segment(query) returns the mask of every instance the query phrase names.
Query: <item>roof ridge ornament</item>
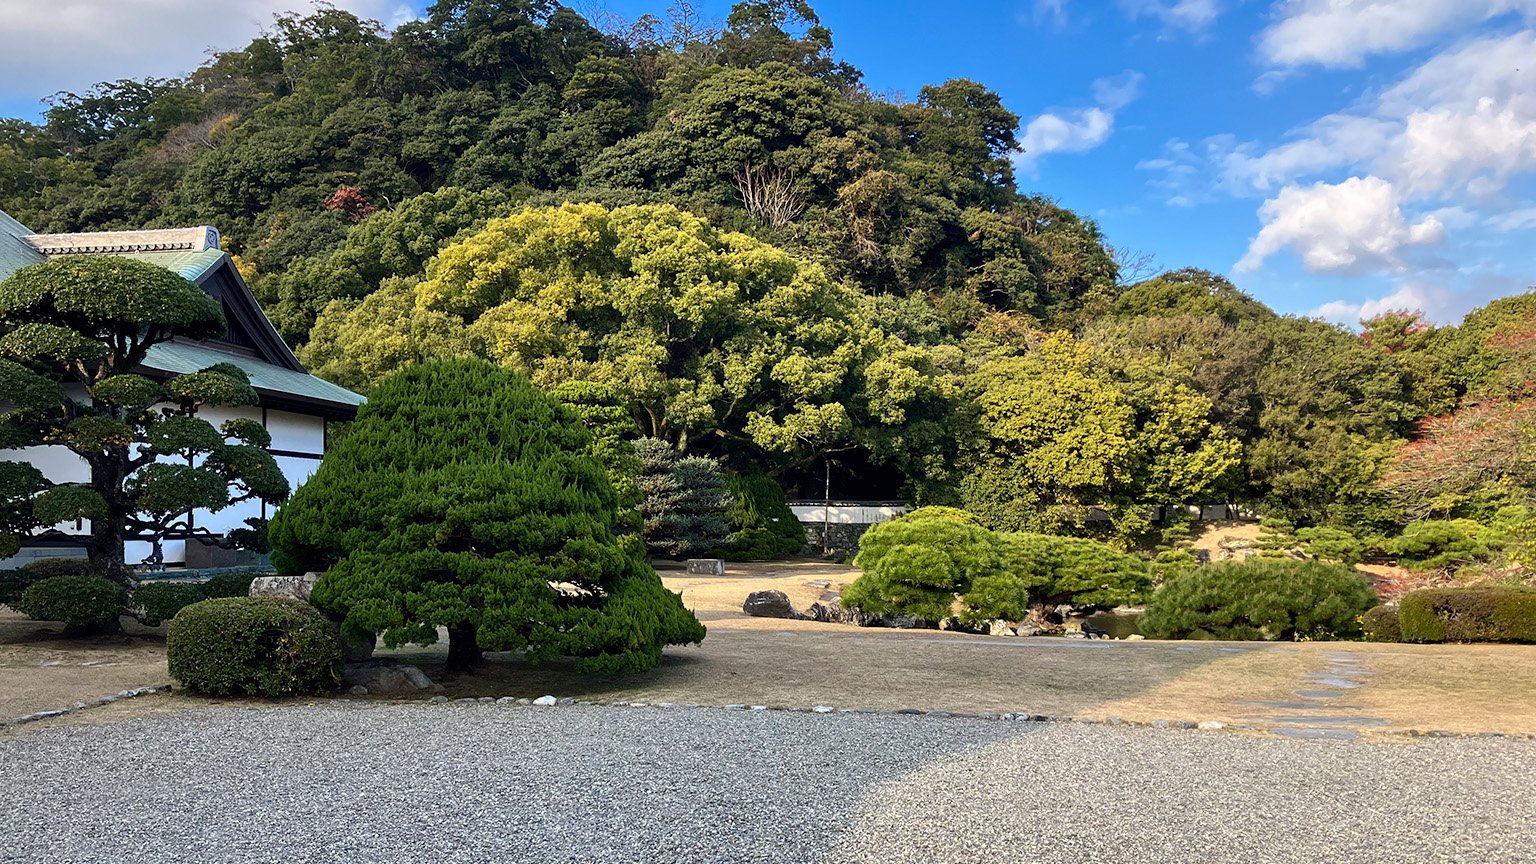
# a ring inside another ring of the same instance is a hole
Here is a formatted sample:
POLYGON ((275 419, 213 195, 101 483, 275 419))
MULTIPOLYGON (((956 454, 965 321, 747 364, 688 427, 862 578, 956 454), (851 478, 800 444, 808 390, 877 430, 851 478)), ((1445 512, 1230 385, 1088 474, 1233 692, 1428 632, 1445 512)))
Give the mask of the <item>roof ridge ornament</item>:
POLYGON ((45 234, 33 234, 22 237, 23 241, 40 253, 49 256, 80 254, 119 254, 147 252, 216 250, 220 248, 220 234, 214 227, 205 225, 185 228, 45 234))

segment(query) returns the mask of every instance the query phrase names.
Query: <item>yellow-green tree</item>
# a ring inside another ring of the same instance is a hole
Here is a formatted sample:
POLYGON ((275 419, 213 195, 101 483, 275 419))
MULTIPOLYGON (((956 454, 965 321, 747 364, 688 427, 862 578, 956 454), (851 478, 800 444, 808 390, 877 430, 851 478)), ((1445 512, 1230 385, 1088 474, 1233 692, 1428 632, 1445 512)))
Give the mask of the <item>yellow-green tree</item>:
POLYGON ((608 386, 629 406, 641 433, 668 441, 679 450, 747 451, 782 464, 928 416, 945 393, 927 356, 880 332, 864 312, 864 299, 855 289, 831 280, 821 268, 746 235, 721 230, 672 206, 630 206, 609 210, 593 203, 555 208, 530 209, 490 221, 483 230, 449 245, 429 264, 424 280, 394 282, 357 304, 334 303, 321 316, 304 356, 322 375, 364 388, 399 365, 432 357, 476 354, 524 374, 543 387, 582 380, 608 386))
POLYGON ((969 377, 970 393, 977 406, 978 437, 966 456, 968 469, 960 485, 960 499, 989 526, 1001 530, 1041 530, 1083 525, 1090 507, 1104 507, 1124 534, 1143 528, 1146 507, 1195 501, 1212 491, 1239 462, 1240 444, 1209 420, 1210 403, 1179 376, 1148 363, 1127 361, 1091 348, 1063 333, 1049 336, 1025 354, 987 361, 969 377))

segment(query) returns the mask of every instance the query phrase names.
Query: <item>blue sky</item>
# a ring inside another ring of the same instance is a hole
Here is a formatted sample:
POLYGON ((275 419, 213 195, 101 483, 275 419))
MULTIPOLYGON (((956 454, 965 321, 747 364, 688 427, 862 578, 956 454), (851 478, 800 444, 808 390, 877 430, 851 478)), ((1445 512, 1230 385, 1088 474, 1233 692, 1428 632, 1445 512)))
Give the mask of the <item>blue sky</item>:
MULTIPOLYGON (((1536 262, 1528 251, 1536 237, 1536 0, 972 0, 966 3, 813 1, 842 58, 861 68, 871 89, 915 98, 923 84, 967 76, 995 89, 1021 118, 1027 152, 1017 157, 1021 189, 1045 194, 1098 221, 1115 246, 1153 253, 1164 267, 1197 266, 1223 273, 1279 311, 1321 315, 1346 323, 1387 308, 1419 308, 1444 321, 1490 299, 1536 286, 1536 262)), ((274 10, 295 5, 277 0, 67 0, 62 7, 37 0, 0 0, 0 114, 35 117, 41 95, 108 77, 175 74, 197 64, 208 47, 238 47, 274 10)), ((611 0, 574 6, 628 17, 664 11, 670 0, 611 0)), ((390 22, 413 14, 396 0, 342 0, 336 4, 390 22)), ((730 0, 700 0, 701 11, 723 20, 730 0)))

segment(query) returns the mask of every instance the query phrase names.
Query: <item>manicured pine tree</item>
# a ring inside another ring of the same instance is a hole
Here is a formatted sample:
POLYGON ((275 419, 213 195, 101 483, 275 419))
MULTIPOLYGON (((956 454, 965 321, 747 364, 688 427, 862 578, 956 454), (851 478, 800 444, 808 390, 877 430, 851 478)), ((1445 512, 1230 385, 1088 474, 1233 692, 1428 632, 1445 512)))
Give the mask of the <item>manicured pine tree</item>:
POLYGON ((290 492, 287 481, 267 449, 271 438, 258 421, 231 419, 216 427, 197 416, 202 405, 253 405, 258 398, 243 370, 226 363, 159 381, 135 372, 153 346, 180 337, 199 339, 223 334, 226 325, 219 303, 186 279, 161 267, 122 257, 66 256, 21 268, 0 284, 0 399, 9 405, 0 415, 0 447, 61 446, 84 459, 91 479, 80 483, 53 482, 27 461, 0 462, 0 556, 12 555, 32 530, 63 522, 90 520, 90 533, 82 539, 93 568, 123 583, 133 582, 124 562, 124 542, 200 538, 230 543, 192 525, 186 515, 193 509, 216 511, 246 499, 278 503, 290 492))
POLYGON ((588 453, 590 438, 576 414, 513 373, 479 360, 451 360, 412 366, 380 383, 346 437, 275 517, 269 530, 276 564, 285 571, 324 570, 311 601, 343 618, 343 628, 354 634, 382 633, 385 645, 435 643, 439 625, 449 630, 449 667, 460 671, 480 664, 483 650, 521 650, 532 661, 575 655, 583 671, 645 670, 658 664, 663 645, 701 642, 705 629, 645 563, 637 543, 627 544, 614 534, 617 500, 603 466, 588 453))

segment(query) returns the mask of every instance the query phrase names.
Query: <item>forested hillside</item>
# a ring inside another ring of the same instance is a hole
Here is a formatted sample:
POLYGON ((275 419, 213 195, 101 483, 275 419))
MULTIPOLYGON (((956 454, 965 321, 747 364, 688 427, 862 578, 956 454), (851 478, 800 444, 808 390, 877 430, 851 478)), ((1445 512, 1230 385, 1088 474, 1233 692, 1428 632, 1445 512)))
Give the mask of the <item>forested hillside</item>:
POLYGON ((1228 501, 1250 504, 1297 529, 1333 525, 1387 549, 1410 524, 1433 523, 1441 548, 1475 540, 1499 550, 1530 534, 1531 388, 1536 305, 1529 295, 1496 302, 1458 327, 1432 327, 1411 313, 1382 315, 1358 331, 1275 313, 1220 276, 1180 269, 1151 278, 1084 219, 1040 192, 1018 190, 1012 168, 1019 119, 982 82, 935 82, 910 98, 877 94, 833 50, 832 36, 804 1, 747 0, 716 28, 682 5, 611 33, 546 0, 444 0, 393 32, 329 7, 279 18, 265 35, 177 80, 121 81, 55 98, 42 126, 0 119, 0 207, 39 232, 215 224, 279 329, 317 373, 361 390, 414 359, 478 354, 526 373, 542 386, 591 381, 644 432, 744 471, 765 470, 790 489, 819 490, 825 460, 835 462, 835 495, 870 498, 900 495, 968 507, 991 528, 1084 531, 1089 506, 1103 507, 1123 542, 1156 537, 1150 506, 1228 501))

